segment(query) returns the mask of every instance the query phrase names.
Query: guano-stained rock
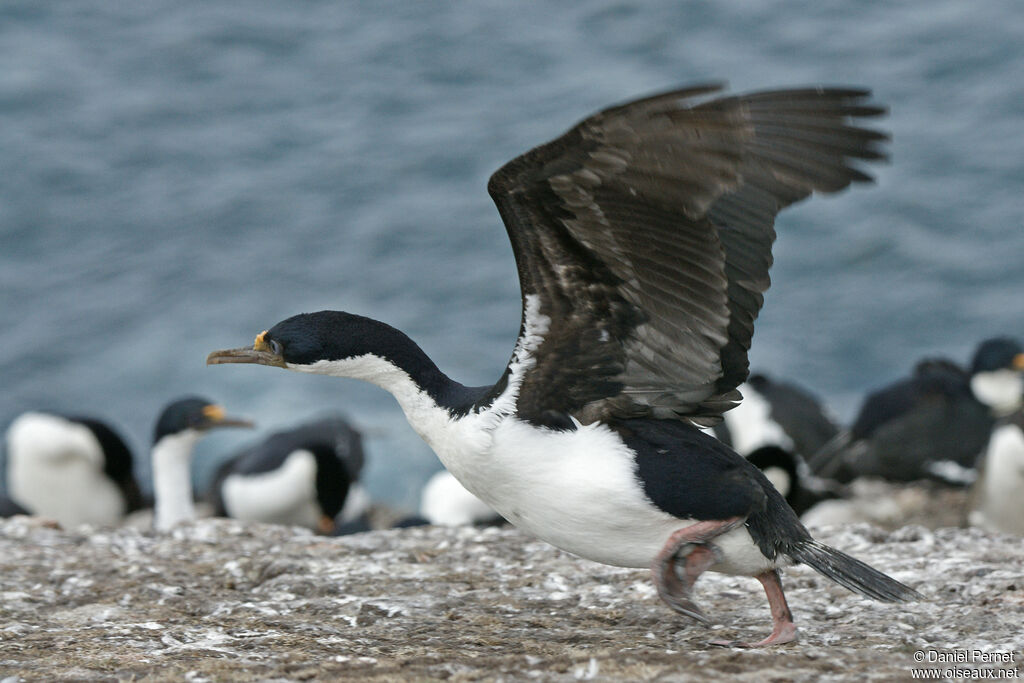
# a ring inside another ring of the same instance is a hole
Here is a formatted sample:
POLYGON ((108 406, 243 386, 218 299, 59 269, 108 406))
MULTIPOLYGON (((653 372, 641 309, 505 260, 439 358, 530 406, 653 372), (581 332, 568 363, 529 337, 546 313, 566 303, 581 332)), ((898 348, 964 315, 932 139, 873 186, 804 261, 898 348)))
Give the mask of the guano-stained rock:
POLYGON ((927 601, 900 606, 863 600, 803 567, 788 569, 783 579, 801 633, 799 643, 766 650, 722 649, 706 644, 712 638, 761 638, 771 629, 767 601, 754 579, 706 574, 697 585, 697 600, 719 624, 710 630, 675 614, 657 600, 646 571, 610 567, 575 558, 511 529, 417 528, 326 539, 295 529, 208 518, 159 534, 129 528, 57 530, 23 517, 0 521, 0 681, 69 679, 167 681, 432 680, 641 680, 682 681, 724 678, 741 681, 906 680, 914 667, 1003 668, 1024 676, 1024 541, 971 529, 906 527, 890 533, 865 525, 819 530, 817 537, 865 560, 923 592, 927 601), (1015 652, 1013 664, 945 664, 914 661, 958 651, 1015 652))

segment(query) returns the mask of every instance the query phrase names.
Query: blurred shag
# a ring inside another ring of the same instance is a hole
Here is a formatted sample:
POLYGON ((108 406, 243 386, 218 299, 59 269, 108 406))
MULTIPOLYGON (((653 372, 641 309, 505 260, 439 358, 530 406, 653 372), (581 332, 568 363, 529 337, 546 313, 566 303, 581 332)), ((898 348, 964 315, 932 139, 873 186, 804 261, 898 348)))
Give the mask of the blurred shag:
MULTIPOLYGON (((29 411, 14 419, 7 431, 7 476, 10 502, 29 513, 53 519, 66 528, 86 524, 110 526, 119 523, 125 516, 147 506, 134 475, 133 455, 126 443, 114 429, 99 419, 29 411)), ((190 397, 172 401, 162 410, 157 419, 151 456, 154 481, 155 525, 162 530, 176 522, 193 516, 190 461, 194 444, 207 430, 216 427, 250 425, 243 421, 225 417, 223 409, 203 399, 190 397)))
POLYGON ((220 466, 214 478, 211 493, 215 514, 250 521, 301 526, 326 534, 361 531, 370 529, 364 518, 368 498, 358 483, 365 459, 361 435, 341 416, 330 416, 270 435, 261 442, 240 452, 220 466))
POLYGON ((8 494, 12 503, 31 514, 47 517, 66 527, 83 524, 114 525, 126 515, 144 507, 144 500, 135 477, 132 454, 122 437, 110 426, 95 418, 44 412, 25 412, 9 424, 6 434, 6 458, 8 494))
POLYGON ((162 411, 156 423, 151 454, 155 501, 154 528, 164 532, 179 523, 196 517, 191 479, 191 462, 195 444, 212 429, 230 427, 253 427, 248 420, 226 416, 223 408, 203 398, 187 397, 172 402, 162 411))
POLYGON ((793 383, 775 380, 765 374, 755 373, 738 389, 744 398, 739 405, 723 414, 723 421, 712 428, 715 436, 726 443, 760 469, 785 498, 797 514, 801 515, 818 502, 839 496, 838 487, 812 474, 805 460, 838 434, 840 430, 819 399, 807 390, 793 383))
POLYGON ((865 400, 851 428, 841 433, 810 459, 810 466, 816 475, 847 483, 860 476, 877 477, 892 481, 934 479, 955 485, 968 485, 974 480, 976 460, 985 448, 997 419, 1020 408, 1024 386, 1024 351, 1017 340, 1001 337, 986 340, 976 349, 969 373, 952 361, 941 358, 926 359, 918 363, 912 375, 872 393, 865 400))

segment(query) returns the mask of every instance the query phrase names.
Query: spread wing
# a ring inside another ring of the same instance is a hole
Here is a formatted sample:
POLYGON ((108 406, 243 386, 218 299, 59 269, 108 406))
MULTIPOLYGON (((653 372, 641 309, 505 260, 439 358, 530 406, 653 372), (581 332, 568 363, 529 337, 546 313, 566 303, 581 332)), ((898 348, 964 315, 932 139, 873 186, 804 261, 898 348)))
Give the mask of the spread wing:
POLYGON ((537 419, 551 412, 571 414, 584 423, 607 417, 680 417, 709 425, 739 398, 735 389, 748 375, 747 353, 769 278, 775 216, 781 209, 815 191, 832 192, 869 178, 850 162, 885 158, 880 148, 887 135, 851 124, 854 118, 880 115, 885 110, 865 103, 868 91, 844 89, 783 90, 709 99, 719 86, 705 86, 664 93, 608 109, 584 120, 562 136, 509 162, 491 177, 488 188, 504 221, 515 253, 524 302, 523 331, 534 315, 545 317, 545 331, 531 349, 533 366, 522 376, 517 405, 520 416, 537 419))

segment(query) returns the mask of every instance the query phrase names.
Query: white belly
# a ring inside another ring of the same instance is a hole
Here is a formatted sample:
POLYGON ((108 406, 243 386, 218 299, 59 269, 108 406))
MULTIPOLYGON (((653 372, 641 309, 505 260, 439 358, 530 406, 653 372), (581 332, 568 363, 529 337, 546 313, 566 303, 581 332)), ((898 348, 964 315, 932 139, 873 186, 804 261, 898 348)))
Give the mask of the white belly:
MULTIPOLYGON (((595 424, 564 432, 539 429, 510 417, 501 421, 492 431, 490 448, 481 452, 437 449, 442 462, 462 484, 512 523, 559 548, 594 561, 625 567, 648 567, 673 532, 694 523, 661 511, 645 496, 642 484, 636 473, 634 455, 609 428, 595 424)), ((754 575, 776 565, 761 553, 743 526, 715 540, 725 557, 713 569, 719 572, 754 575)))
POLYGON ((288 456, 281 466, 268 472, 244 475, 232 474, 224 479, 221 493, 227 513, 232 518, 249 521, 300 526, 317 530, 322 514, 316 496, 316 483, 317 465, 314 455, 306 450, 297 450, 288 456))
POLYGON ((93 468, 90 463, 79 460, 72 460, 55 467, 17 469, 18 475, 11 479, 11 493, 13 499, 34 514, 53 519, 68 529, 80 524, 115 525, 126 512, 122 494, 115 484, 93 468))
POLYGON ((987 449, 983 479, 976 485, 980 487, 979 508, 972 517, 979 525, 990 530, 1016 534, 1024 534, 1024 452, 1024 435, 1016 425, 1007 425, 994 430, 987 449))

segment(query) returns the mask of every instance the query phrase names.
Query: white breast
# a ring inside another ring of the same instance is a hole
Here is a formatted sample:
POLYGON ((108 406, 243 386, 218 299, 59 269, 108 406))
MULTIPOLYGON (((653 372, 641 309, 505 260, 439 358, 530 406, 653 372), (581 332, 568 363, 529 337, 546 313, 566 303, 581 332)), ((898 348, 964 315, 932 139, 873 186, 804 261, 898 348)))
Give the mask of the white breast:
POLYGON ((978 508, 972 516, 972 522, 990 530, 1024 535, 1024 434, 1018 426, 1010 424, 999 427, 992 434, 985 458, 983 478, 978 482, 978 508))
POLYGON ((196 515, 193 500, 191 478, 191 460, 194 447, 202 435, 198 430, 186 429, 181 432, 164 436, 152 447, 151 456, 155 501, 154 520, 154 528, 159 531, 167 531, 180 522, 194 519, 196 515))
POLYGON ((39 413, 25 413, 12 423, 7 432, 8 487, 11 498, 34 514, 57 520, 62 526, 71 527, 81 524, 113 525, 125 514, 125 503, 121 490, 103 473, 104 457, 99 442, 87 427, 54 415, 39 413))
POLYGON ((280 467, 268 472, 256 474, 231 474, 222 483, 222 497, 227 512, 233 518, 251 521, 301 526, 316 530, 321 514, 316 498, 316 457, 308 450, 297 450, 288 456, 280 467))

